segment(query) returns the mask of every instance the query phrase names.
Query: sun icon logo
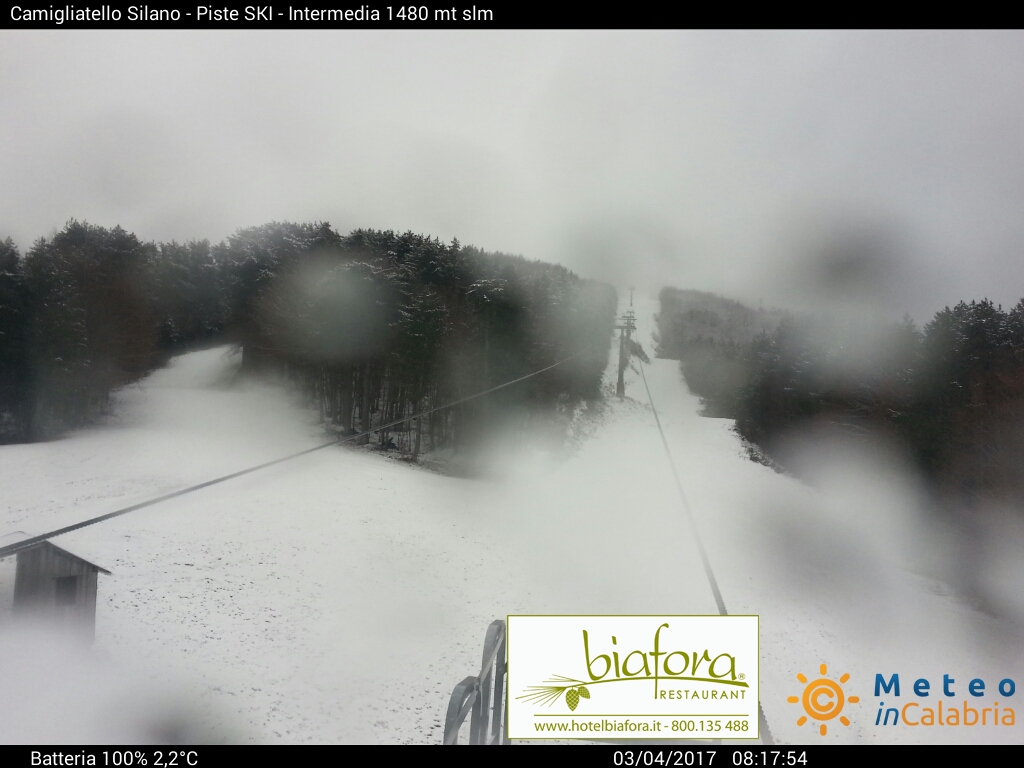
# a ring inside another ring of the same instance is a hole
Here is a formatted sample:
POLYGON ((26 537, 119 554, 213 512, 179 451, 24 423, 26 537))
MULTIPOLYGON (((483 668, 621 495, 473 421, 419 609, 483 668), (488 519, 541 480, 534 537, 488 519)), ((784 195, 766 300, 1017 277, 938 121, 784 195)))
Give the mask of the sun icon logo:
POLYGON ((841 714, 846 702, 859 703, 859 697, 855 696, 846 697, 841 685, 851 679, 848 673, 841 676, 838 683, 825 677, 828 665, 820 664, 820 673, 823 677, 809 682, 804 673, 797 673, 797 679, 805 685, 802 696, 788 696, 787 701, 792 704, 801 703, 806 714, 797 719, 797 726, 803 726, 808 721, 808 717, 820 723, 819 732, 823 737, 827 732, 826 722, 838 717, 843 725, 847 726, 851 724, 850 720, 841 714))

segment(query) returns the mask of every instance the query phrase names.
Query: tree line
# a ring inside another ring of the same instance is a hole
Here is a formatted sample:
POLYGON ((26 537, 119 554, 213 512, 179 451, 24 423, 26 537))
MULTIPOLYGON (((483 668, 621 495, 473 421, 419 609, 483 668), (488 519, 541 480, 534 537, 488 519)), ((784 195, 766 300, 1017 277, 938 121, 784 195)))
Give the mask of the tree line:
POLYGON ((466 446, 495 427, 520 427, 598 396, 618 299, 610 286, 582 279, 563 267, 408 233, 359 229, 343 236, 326 223, 272 223, 240 230, 216 246, 204 241, 157 243, 143 241, 119 227, 110 229, 73 221, 52 237, 38 239, 23 258, 9 239, 0 246, 0 441, 13 442, 46 439, 90 421, 107 406, 112 391, 158 367, 171 355, 198 343, 225 340, 241 347, 243 372, 279 371, 291 379, 328 424, 341 432, 367 431, 510 380, 582 352, 565 365, 489 396, 374 435, 381 443, 410 451, 466 446))
MULTIPOLYGON (((985 498, 1020 504, 1024 496, 1024 298, 1009 312, 985 299, 942 309, 921 330, 907 317, 897 323, 778 314, 773 327, 759 330, 751 339, 737 339, 727 334, 715 339, 701 332, 699 311, 693 314, 684 292, 669 288, 661 292, 659 355, 679 359, 689 387, 703 400, 707 414, 735 418, 737 431, 777 461, 786 462, 780 450, 787 435, 796 430, 832 431, 851 436, 882 436, 902 443, 943 497, 972 502, 985 498)), ((715 310, 721 326, 734 313, 723 300, 715 310)))

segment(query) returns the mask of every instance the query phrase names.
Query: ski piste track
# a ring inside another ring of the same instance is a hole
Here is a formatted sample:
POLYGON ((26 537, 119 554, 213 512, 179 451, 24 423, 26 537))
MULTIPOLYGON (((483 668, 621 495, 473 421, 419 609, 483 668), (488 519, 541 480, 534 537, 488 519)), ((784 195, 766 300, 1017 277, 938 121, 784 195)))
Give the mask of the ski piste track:
MULTIPOLYGON (((487 395, 525 381, 562 365, 578 357, 593 347, 585 347, 553 364, 479 392, 358 433, 340 438, 266 462, 169 493, 102 515, 94 517, 42 534, 30 537, 0 549, 0 558, 7 557, 41 542, 167 501, 334 446, 354 441, 369 435, 487 395)), ((660 421, 647 381, 643 363, 638 358, 638 365, 642 376, 649 405, 656 421, 663 448, 695 543, 711 590, 720 615, 727 616, 728 612, 706 550, 702 541, 660 421)), ((763 710, 759 705, 761 739, 764 744, 774 744, 763 710)))
MULTIPOLYGON (((683 506, 684 512, 693 535, 694 540, 700 555, 702 563, 720 615, 727 616, 728 612, 706 550, 698 530, 687 498, 660 421, 646 377, 642 361, 637 361, 639 366, 648 397, 649 404, 654 415, 663 447, 683 506)), ((761 741, 767 745, 775 744, 762 707, 759 702, 759 713, 761 736, 761 741)))
POLYGON ((0 559, 9 556, 43 541, 148 507, 218 484, 280 464, 329 447, 350 442, 382 430, 476 399, 526 380, 559 366, 579 356, 592 347, 586 347, 554 364, 482 391, 439 406, 434 407, 362 432, 337 439, 270 461, 266 462, 133 505, 43 534, 30 537, 0 549, 0 559))

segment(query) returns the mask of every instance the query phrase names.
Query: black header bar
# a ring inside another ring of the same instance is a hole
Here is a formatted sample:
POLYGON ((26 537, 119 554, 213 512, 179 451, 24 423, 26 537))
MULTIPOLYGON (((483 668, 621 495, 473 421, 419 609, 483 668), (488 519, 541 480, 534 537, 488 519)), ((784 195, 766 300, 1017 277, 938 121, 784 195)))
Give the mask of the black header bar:
POLYGON ((500 6, 483 0, 467 3, 456 0, 415 4, 346 2, 342 0, 334 4, 277 3, 240 5, 171 2, 139 3, 104 3, 100 2, 52 3, 16 0, 3 8, 0 29, 403 29, 407 30, 432 29, 589 28, 598 20, 597 28, 655 28, 670 25, 672 20, 654 18, 634 20, 638 23, 622 25, 600 12, 595 19, 577 10, 557 10, 523 4, 500 6))

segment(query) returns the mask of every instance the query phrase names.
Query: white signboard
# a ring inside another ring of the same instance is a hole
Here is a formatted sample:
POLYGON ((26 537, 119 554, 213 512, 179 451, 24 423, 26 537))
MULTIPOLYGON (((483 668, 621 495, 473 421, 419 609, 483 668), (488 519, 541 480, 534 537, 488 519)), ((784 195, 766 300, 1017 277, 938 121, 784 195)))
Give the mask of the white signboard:
POLYGON ((758 739, 759 653, 759 616, 627 615, 508 616, 508 678, 507 733, 509 739, 663 740, 670 739, 758 739))

